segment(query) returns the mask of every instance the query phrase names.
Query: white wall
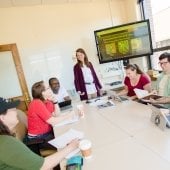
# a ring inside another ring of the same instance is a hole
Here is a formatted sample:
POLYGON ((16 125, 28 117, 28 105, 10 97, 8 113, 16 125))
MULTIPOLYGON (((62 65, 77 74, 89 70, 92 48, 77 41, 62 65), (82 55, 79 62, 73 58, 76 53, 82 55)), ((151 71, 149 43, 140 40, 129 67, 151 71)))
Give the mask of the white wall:
MULTIPOLYGON (((71 89, 74 87, 73 80, 73 71, 72 71, 74 63, 74 53, 77 48, 81 47, 85 49, 88 55, 89 59, 94 65, 98 74, 99 65, 95 43, 94 34, 94 30, 121 24, 133 19, 128 18, 126 6, 125 0, 114 0, 109 2, 104 0, 103 1, 84 3, 66 3, 55 5, 49 5, 25 7, 1 8, 0 13, 1 28, 0 35, 0 44, 17 43, 28 87, 30 89, 33 83, 43 79, 48 80, 50 76, 57 76, 67 89, 71 89)), ((129 10, 133 13, 132 9, 129 10)))
POLYGON ((167 8, 159 12, 154 15, 153 14, 153 18, 155 33, 155 38, 156 42, 158 42, 164 40, 170 39, 170 25, 168 21, 170 19, 168 18, 170 15, 170 7, 168 8, 167 8))

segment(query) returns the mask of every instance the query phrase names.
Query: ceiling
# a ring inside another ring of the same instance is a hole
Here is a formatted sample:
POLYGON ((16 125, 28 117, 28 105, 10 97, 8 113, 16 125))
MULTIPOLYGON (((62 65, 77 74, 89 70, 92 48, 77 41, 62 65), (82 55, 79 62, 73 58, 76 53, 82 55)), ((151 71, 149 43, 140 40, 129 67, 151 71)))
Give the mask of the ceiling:
POLYGON ((0 0, 0 8, 16 7, 17 6, 25 6, 40 5, 54 4, 69 3, 77 3, 92 2, 97 2, 101 1, 99 2, 106 1, 116 1, 114 0, 0 0))

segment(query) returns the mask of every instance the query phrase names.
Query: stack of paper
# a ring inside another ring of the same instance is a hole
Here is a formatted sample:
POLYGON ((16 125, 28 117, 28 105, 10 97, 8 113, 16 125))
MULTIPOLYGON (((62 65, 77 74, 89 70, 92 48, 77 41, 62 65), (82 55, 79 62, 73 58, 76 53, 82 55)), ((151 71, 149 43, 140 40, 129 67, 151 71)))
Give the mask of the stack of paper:
MULTIPOLYGON (((84 133, 73 129, 71 129, 62 135, 48 142, 50 143, 50 144, 59 149, 59 148, 63 148, 74 139, 83 139, 84 137, 84 133)), ((80 150, 78 147, 77 149, 73 151, 64 158, 68 159, 78 153, 80 150)))
POLYGON ((70 129, 70 130, 60 136, 59 136, 56 138, 48 142, 50 143, 50 144, 57 148, 63 148, 74 139, 80 139, 84 138, 84 133, 73 129, 70 129))

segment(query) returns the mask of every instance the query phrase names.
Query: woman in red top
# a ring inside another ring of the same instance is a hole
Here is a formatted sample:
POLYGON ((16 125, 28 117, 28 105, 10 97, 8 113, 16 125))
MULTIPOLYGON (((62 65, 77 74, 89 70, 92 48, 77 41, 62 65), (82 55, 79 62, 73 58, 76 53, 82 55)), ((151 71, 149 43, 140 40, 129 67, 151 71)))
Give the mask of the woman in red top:
POLYGON ((124 82, 125 85, 124 90, 123 90, 119 93, 117 94, 120 95, 126 95, 130 97, 132 98, 130 99, 135 99, 136 97, 134 90, 136 88, 144 90, 148 90, 146 91, 151 92, 152 88, 151 87, 151 82, 149 76, 148 76, 142 72, 140 68, 139 68, 137 64, 129 64, 125 67, 126 75, 124 82))
POLYGON ((43 81, 42 81, 35 83, 32 87, 32 95, 33 99, 29 105, 28 110, 28 140, 34 139, 36 138, 40 139, 44 139, 47 141, 48 141, 54 138, 53 129, 52 131, 52 126, 63 121, 64 120, 71 118, 73 118, 74 114, 74 112, 66 113, 68 114, 59 115, 58 112, 59 112, 58 107, 57 101, 53 102, 51 101, 53 96, 52 94, 53 94, 50 89, 46 87, 43 81))

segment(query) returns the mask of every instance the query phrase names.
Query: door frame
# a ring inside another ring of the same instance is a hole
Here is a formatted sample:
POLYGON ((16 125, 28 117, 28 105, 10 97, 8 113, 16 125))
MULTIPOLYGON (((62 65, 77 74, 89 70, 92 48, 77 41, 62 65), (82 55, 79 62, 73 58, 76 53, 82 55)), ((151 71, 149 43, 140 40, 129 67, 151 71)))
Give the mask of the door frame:
MULTIPOLYGON (((0 45, 0 52, 10 51, 12 54, 13 59, 15 66, 17 74, 21 89, 22 93, 22 96, 17 96, 11 99, 18 99, 22 101, 20 102, 24 102, 26 108, 20 108, 23 110, 27 110, 28 104, 29 104, 31 99, 29 94, 28 89, 25 78, 21 63, 19 54, 16 43, 12 43, 14 44, 8 44, 0 45)), ((21 107, 23 107, 22 105, 21 107)))

